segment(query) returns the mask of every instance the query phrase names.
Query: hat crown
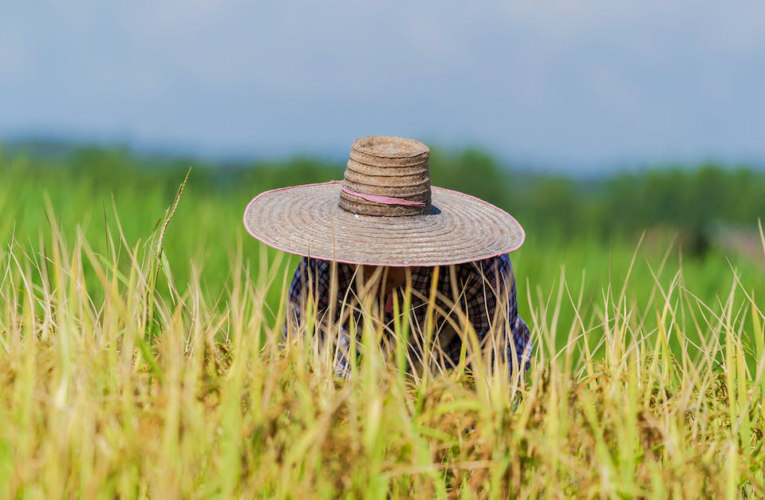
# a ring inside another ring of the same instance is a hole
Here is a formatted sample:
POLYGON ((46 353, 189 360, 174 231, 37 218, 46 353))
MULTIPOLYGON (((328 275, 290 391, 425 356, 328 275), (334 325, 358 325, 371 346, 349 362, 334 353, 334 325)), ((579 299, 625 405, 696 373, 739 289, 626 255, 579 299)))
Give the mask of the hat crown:
POLYGON ((412 139, 390 136, 366 136, 354 141, 343 180, 343 188, 340 194, 339 207, 353 214, 379 216, 412 216, 426 213, 430 210, 431 200, 431 187, 428 161, 429 149, 425 144, 412 139))

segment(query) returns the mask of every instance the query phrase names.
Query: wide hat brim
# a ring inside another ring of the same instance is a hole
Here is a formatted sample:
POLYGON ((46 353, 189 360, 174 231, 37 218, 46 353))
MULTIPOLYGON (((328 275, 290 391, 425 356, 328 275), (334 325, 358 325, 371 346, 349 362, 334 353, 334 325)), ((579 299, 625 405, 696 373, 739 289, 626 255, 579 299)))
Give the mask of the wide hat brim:
POLYGON ((251 235, 269 246, 292 254, 343 263, 400 267, 450 265, 481 260, 501 255, 517 249, 522 245, 525 235, 523 228, 509 213, 487 202, 459 192, 437 187, 432 187, 432 206, 429 213, 415 216, 389 217, 357 215, 340 208, 338 204, 341 187, 339 180, 328 183, 296 186, 263 192, 250 202, 244 213, 244 225, 251 235))

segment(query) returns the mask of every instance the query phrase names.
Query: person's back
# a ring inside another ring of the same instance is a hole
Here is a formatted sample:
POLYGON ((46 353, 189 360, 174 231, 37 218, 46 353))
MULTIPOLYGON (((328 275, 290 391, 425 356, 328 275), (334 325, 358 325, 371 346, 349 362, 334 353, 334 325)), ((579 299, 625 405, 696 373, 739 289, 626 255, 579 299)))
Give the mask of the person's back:
MULTIPOLYGON (((518 367, 527 368, 530 359, 531 349, 528 327, 518 314, 514 273, 508 256, 505 254, 480 261, 439 268, 436 285, 432 288, 435 267, 393 268, 379 268, 338 263, 336 267, 337 279, 336 288, 332 288, 332 262, 323 260, 302 258, 290 284, 288 320, 285 326, 285 333, 301 331, 307 297, 312 297, 318 322, 326 327, 329 321, 341 327, 341 349, 347 353, 350 340, 348 322, 353 320, 359 326, 362 307, 358 304, 362 285, 378 305, 379 316, 374 319, 382 329, 386 346, 393 347, 398 340, 395 324, 394 311, 402 311, 408 281, 410 285, 411 303, 409 322, 411 334, 408 339, 410 364, 417 365, 423 361, 430 297, 433 292, 433 306, 432 345, 430 349, 430 360, 445 368, 453 368, 458 364, 465 339, 465 319, 470 323, 482 348, 502 353, 511 365, 515 359, 518 367), (330 308, 335 316, 329 319, 330 308)), ((344 375, 347 368, 347 359, 342 355, 336 364, 339 375, 344 375)))

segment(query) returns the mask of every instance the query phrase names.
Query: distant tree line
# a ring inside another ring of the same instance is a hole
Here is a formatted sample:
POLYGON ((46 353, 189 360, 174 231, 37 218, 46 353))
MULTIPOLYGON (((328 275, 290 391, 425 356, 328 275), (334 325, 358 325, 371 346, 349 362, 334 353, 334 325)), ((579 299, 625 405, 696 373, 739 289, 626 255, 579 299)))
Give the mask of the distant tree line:
MULTIPOLYGON (((432 184, 462 191, 485 199, 511 212, 524 223, 564 236, 585 233, 602 237, 629 236, 654 227, 676 228, 684 232, 691 240, 696 239, 699 251, 703 251, 709 229, 720 223, 755 226, 758 218, 765 216, 765 172, 744 168, 728 169, 710 163, 692 168, 653 168, 640 171, 605 174, 601 177, 584 179, 560 174, 540 174, 508 168, 486 153, 472 148, 449 154, 435 148, 431 156, 432 184)), ((344 165, 308 158, 215 165, 192 158, 146 157, 121 148, 79 148, 51 157, 30 152, 16 153, 0 152, 0 169, 24 169, 27 175, 46 175, 75 176, 93 185, 93 189, 104 189, 124 183, 162 185, 172 192, 190 164, 195 166, 189 189, 216 195, 245 190, 252 193, 281 186, 341 179, 344 165)))

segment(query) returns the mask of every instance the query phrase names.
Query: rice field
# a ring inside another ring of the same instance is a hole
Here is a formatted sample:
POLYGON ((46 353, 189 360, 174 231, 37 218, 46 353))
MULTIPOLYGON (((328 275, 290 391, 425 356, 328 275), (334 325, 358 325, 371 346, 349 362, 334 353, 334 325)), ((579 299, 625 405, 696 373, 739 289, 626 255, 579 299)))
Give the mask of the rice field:
MULTIPOLYGON (((85 178, 57 186, 19 176, 0 187, 0 205, 8 215, 0 223, 0 498, 517 498, 535 497, 757 498, 765 496, 763 429, 765 425, 764 239, 759 260, 715 253, 703 260, 686 259, 671 237, 607 244, 593 240, 561 241, 556 235, 534 238, 512 258, 519 279, 521 312, 531 328, 536 352, 529 372, 522 376, 503 366, 491 366, 468 341, 469 370, 428 368, 414 375, 404 370, 402 358, 387 359, 379 347, 379 331, 368 327, 363 331, 364 358, 346 381, 333 374, 331 351, 313 341, 306 324, 305 341, 282 342, 286 288, 295 260, 243 238, 240 200, 210 199, 188 190, 179 198, 163 189, 117 191, 107 197, 85 178)), ((467 324, 461 333, 470 341, 475 335, 467 324)))

